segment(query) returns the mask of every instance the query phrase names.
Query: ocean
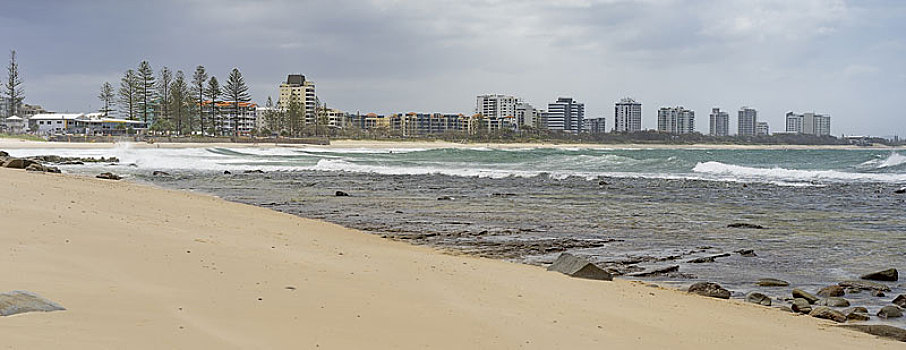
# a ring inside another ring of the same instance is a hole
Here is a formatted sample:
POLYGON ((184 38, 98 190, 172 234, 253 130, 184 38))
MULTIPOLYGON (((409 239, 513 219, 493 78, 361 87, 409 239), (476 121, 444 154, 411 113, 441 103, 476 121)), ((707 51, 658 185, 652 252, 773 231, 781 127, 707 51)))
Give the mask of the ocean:
MULTIPOLYGON (((888 267, 906 268, 906 195, 894 193, 906 184, 906 151, 878 149, 828 149, 572 148, 337 148, 333 147, 197 148, 132 148, 127 144, 107 149, 11 149, 12 156, 42 155, 119 157, 120 164, 64 165, 62 171, 89 175, 110 170, 129 179, 163 187, 212 194, 228 200, 260 206, 305 217, 329 221, 394 239, 477 255, 545 266, 563 252, 581 254, 627 278, 681 288, 697 281, 717 281, 740 297, 757 290, 782 301, 793 286, 815 293, 819 288, 888 267), (788 280, 792 287, 764 288, 754 284, 760 277, 788 280), (734 223, 754 224, 763 228, 729 228, 734 223), (723 255, 711 262, 693 263, 694 259, 723 255), (740 249, 753 249, 756 257, 737 254, 740 249), (165 171, 170 175, 152 176, 152 171, 165 171), (338 190, 350 196, 336 196, 338 190)), ((855 305, 867 306, 872 313, 906 290, 906 283, 887 283, 893 290, 881 298, 862 292, 845 296, 855 305)), ((882 321, 903 326, 904 320, 882 321)))

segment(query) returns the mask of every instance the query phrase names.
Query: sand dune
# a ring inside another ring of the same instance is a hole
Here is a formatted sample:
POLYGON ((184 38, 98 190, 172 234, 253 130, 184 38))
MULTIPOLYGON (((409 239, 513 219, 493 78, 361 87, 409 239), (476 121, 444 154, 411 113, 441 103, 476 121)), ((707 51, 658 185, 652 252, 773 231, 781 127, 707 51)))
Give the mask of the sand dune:
POLYGON ((337 226, 196 194, 170 191, 129 183, 0 169, 0 264, 4 270, 0 292, 19 289, 33 291, 66 307, 67 311, 23 314, 0 319, 0 337, 5 348, 23 349, 62 348, 249 348, 395 349, 418 348, 465 349, 594 349, 802 349, 903 348, 902 343, 878 339, 869 335, 834 328, 829 322, 738 302, 710 299, 624 281, 604 282, 573 279, 535 267, 494 260, 444 254, 429 248, 411 246, 337 226))

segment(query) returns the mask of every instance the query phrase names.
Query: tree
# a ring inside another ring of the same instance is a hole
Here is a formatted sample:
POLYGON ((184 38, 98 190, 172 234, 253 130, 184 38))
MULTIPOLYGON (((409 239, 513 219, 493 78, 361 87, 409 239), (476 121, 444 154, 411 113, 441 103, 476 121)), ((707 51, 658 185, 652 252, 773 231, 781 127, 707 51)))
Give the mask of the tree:
POLYGON ((297 137, 305 124, 305 105, 296 99, 291 99, 286 112, 287 123, 289 127, 289 135, 293 137, 297 137))
MULTIPOLYGON (((184 74, 181 70, 179 70, 169 90, 170 96, 169 101, 171 105, 169 109, 171 112, 176 122, 176 129, 178 134, 182 134, 184 130, 183 125, 184 120, 188 123, 190 119, 190 112, 188 108, 193 98, 184 74)), ((191 126, 189 125, 188 129, 191 130, 191 126)))
POLYGON ((125 73, 120 83, 120 87, 118 91, 119 101, 122 107, 122 111, 126 114, 127 119, 132 120, 136 120, 138 116, 138 107, 140 98, 139 94, 140 90, 140 80, 134 70, 130 69, 125 72, 125 73))
POLYGON ((19 73, 15 50, 11 50, 9 65, 7 69, 8 75, 5 86, 6 94, 8 98, 8 115, 13 116, 17 115, 19 111, 19 107, 22 103, 24 99, 24 91, 22 79, 19 73))
POLYGON ((153 100, 155 81, 154 73, 148 61, 142 61, 136 71, 139 82, 139 98, 138 103, 141 109, 141 114, 144 122, 148 123, 149 112, 154 111, 150 104, 153 100))
POLYGON ((224 90, 224 94, 226 98, 233 106, 231 111, 233 119, 233 131, 235 136, 239 136, 239 124, 240 104, 251 102, 251 97, 248 92, 249 88, 245 83, 241 73, 238 68, 233 68, 230 74, 224 90))
POLYGON ((159 76, 156 85, 156 96, 159 102, 160 116, 163 119, 171 119, 170 106, 170 91, 173 80, 173 75, 168 67, 164 66, 159 72, 159 76))
MULTIPOLYGON (((194 106, 203 136, 205 127, 204 118, 204 112, 203 108, 204 104, 205 88, 205 84, 208 79, 208 74, 207 74, 204 66, 200 65, 196 67, 196 68, 192 81, 192 93, 195 98, 194 106)), ((191 122, 188 129, 192 130, 191 122)))
POLYGON ((109 112, 115 111, 112 109, 112 105, 116 96, 113 86, 109 82, 105 82, 102 86, 98 98, 103 102, 103 107, 98 111, 103 113, 105 117, 108 116, 109 112))
POLYGON ((212 126, 215 130, 215 134, 217 133, 216 116, 216 106, 217 98, 222 94, 222 90, 216 78, 217 77, 212 76, 208 82, 206 91, 207 95, 210 99, 211 111, 211 122, 212 126))

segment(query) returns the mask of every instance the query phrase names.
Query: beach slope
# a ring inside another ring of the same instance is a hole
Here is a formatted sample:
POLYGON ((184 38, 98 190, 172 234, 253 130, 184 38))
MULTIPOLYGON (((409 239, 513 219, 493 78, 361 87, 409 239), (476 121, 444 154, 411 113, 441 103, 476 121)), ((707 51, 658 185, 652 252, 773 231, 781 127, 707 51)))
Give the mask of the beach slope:
POLYGON ((0 335, 4 348, 27 349, 58 348, 263 348, 392 349, 419 348, 452 349, 585 349, 596 348, 623 349, 803 349, 902 348, 902 343, 878 339, 870 335, 837 329, 825 321, 731 301, 709 299, 624 281, 604 282, 573 279, 535 267, 494 260, 444 254, 429 248, 412 246, 337 226, 196 194, 164 190, 131 183, 0 169, 0 265, 4 268, 0 291, 27 290, 64 305, 65 311, 23 314, 0 318, 0 335))

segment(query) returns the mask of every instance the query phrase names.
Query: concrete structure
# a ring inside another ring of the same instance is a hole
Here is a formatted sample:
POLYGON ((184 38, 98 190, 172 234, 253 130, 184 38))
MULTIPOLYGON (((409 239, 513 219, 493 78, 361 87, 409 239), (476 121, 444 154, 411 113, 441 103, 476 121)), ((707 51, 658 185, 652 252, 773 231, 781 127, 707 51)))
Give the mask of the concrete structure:
POLYGON ((104 117, 102 113, 95 113, 83 114, 80 113, 76 114, 40 114, 32 116, 28 121, 29 129, 40 135, 69 134, 102 135, 122 135, 128 133, 130 130, 139 132, 147 129, 147 125, 142 121, 128 120, 104 117))
POLYGON ((714 107, 710 115, 710 126, 709 135, 714 136, 729 136, 729 118, 728 113, 721 111, 720 112, 720 108, 714 107))
POLYGON ((314 82, 307 80, 304 75, 298 74, 293 74, 288 76, 287 80, 279 86, 279 96, 277 105, 281 110, 286 111, 295 103, 299 104, 304 107, 306 124, 314 124, 316 116, 317 99, 315 91, 315 86, 314 82))
POLYGON ((743 106, 738 112, 738 136, 756 136, 757 116, 757 112, 755 109, 743 106))
MULTIPOLYGON (((214 129, 215 135, 233 136, 238 134, 244 136, 251 135, 253 130, 258 126, 258 105, 250 102, 239 102, 237 111, 237 105, 233 102, 224 101, 218 102, 214 105, 214 117, 211 125, 214 129)), ((205 101, 203 105, 204 110, 210 110, 211 101, 205 101)))
POLYGON ((496 94, 490 94, 486 95, 481 95, 477 96, 475 113, 487 117, 501 118, 509 116, 515 117, 517 114, 517 104, 522 103, 521 99, 513 96, 496 94))
POLYGON ((535 128, 542 128, 540 111, 536 109, 530 104, 524 102, 516 103, 515 110, 516 123, 519 128, 527 126, 535 128))
POLYGON ((830 120, 830 116, 809 112, 801 114, 797 114, 789 111, 786 115, 786 132, 789 133, 802 134, 818 136, 829 136, 831 131, 830 120))
POLYGON ((658 111, 658 125, 657 130, 661 132, 677 134, 689 134, 695 132, 694 125, 694 111, 688 110, 681 106, 675 107, 661 107, 658 111))
POLYGON ((758 121, 756 125, 756 136, 766 136, 770 135, 770 131, 768 122, 762 121, 758 121))
POLYGON ((7 118, 4 118, 0 124, 0 132, 4 132, 10 134, 22 134, 27 132, 27 124, 26 120, 17 116, 12 116, 7 118))
POLYGON ((559 97, 556 102, 548 104, 547 119, 547 129, 551 130, 560 131, 571 133, 577 133, 582 132, 585 109, 584 103, 580 103, 569 97, 559 97))
POLYGON ((622 99, 615 104, 615 113, 614 132, 636 132, 641 131, 642 119, 641 104, 629 97, 622 99))
POLYGON ((590 118, 584 120, 584 131, 589 133, 596 134, 607 133, 606 124, 606 117, 599 117, 597 118, 590 118))

